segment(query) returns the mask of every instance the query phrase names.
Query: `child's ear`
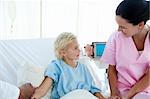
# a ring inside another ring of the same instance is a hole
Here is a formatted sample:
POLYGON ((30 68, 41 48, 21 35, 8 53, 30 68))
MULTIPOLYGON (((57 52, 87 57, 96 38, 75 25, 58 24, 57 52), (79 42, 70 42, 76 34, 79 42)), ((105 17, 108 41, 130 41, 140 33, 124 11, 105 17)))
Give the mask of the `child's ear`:
POLYGON ((63 50, 60 50, 60 54, 61 56, 65 56, 66 52, 65 54, 65 50, 61 49, 63 50))

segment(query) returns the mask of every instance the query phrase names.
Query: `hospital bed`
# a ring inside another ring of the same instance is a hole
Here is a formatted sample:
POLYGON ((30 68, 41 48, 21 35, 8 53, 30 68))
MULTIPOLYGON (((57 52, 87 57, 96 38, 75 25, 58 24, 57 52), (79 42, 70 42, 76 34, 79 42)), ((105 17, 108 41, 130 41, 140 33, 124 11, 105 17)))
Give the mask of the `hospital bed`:
MULTIPOLYGON (((50 38, 44 39, 40 38, 38 39, 33 39, 13 40, 0 40, 0 80, 5 81, 16 86, 19 86, 27 82, 29 82, 33 84, 34 86, 38 86, 44 78, 43 74, 47 66, 53 58, 55 60, 53 44, 55 39, 56 38, 50 38)), ((81 62, 85 63, 88 67, 98 87, 99 86, 102 90, 104 95, 108 96, 109 95, 108 86, 106 85, 107 81, 107 78, 105 74, 105 68, 101 68, 97 67, 93 59, 92 61, 89 57, 83 56, 81 56, 80 61, 81 62)), ((44 99, 49 99, 50 92, 43 98, 44 99)))

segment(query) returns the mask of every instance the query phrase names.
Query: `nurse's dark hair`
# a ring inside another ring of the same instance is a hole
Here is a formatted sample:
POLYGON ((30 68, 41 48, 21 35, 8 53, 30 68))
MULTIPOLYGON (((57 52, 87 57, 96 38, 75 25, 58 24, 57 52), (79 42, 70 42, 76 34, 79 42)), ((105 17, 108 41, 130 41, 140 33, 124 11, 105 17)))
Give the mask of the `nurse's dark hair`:
POLYGON ((144 24, 146 24, 147 20, 148 20, 150 19, 150 15, 149 4, 150 2, 145 0, 125 0, 121 2, 118 6, 116 10, 116 15, 119 16, 120 16, 125 19, 130 23, 134 25, 136 25, 143 21, 144 21, 144 24))

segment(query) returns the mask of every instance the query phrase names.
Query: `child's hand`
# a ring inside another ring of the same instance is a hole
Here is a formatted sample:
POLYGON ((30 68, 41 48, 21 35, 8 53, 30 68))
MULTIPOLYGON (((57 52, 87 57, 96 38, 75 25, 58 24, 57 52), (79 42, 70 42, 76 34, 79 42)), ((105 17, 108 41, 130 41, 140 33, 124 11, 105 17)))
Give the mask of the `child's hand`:
POLYGON ((35 91, 31 98, 32 99, 39 99, 45 95, 46 95, 46 94, 50 88, 52 83, 52 79, 48 77, 46 77, 43 81, 41 85, 35 89, 35 91))
POLYGON ((35 91, 36 92, 32 95, 31 99, 40 99, 42 97, 39 95, 39 91, 37 87, 35 91))

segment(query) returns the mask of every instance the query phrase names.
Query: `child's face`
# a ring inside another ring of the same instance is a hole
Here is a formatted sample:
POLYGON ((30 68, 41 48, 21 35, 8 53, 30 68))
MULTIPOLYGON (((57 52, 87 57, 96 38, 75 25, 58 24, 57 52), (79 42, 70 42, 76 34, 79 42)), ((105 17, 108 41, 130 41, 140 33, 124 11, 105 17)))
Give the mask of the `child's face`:
POLYGON ((69 60, 73 60, 72 61, 80 59, 79 58, 80 52, 79 48, 79 44, 78 44, 77 40, 73 40, 72 42, 68 44, 68 46, 64 49, 63 54, 64 59, 67 60, 65 59, 69 60))

